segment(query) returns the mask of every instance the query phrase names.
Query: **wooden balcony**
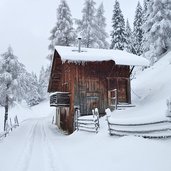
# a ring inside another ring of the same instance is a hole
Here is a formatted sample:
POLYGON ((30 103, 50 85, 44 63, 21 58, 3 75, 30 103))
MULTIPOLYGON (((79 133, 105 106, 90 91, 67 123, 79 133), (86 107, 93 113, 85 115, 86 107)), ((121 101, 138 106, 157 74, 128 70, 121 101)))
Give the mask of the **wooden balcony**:
POLYGON ((69 107, 70 105, 70 99, 69 92, 57 92, 53 93, 50 97, 50 106, 53 107, 69 107))

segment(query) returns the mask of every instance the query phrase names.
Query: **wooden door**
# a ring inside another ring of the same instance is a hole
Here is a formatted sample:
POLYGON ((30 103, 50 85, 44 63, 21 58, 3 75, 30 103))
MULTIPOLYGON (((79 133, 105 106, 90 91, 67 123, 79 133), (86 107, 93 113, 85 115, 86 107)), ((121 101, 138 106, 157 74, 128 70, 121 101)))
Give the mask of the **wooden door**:
MULTIPOLYGON (((120 78, 122 77, 118 78, 116 77, 114 78, 109 78, 108 81, 108 92, 111 92, 111 90, 117 89, 117 101, 122 103, 125 102, 123 103, 128 103, 128 80, 125 78, 120 78)), ((114 93, 113 91, 112 93, 114 93)))
POLYGON ((99 93, 87 93, 86 99, 87 103, 86 102, 87 112, 85 113, 90 114, 92 114, 92 109, 97 108, 99 109, 100 105, 100 100, 99 93))
POLYGON ((127 90, 128 83, 127 79, 121 78, 119 79, 118 80, 118 100, 119 102, 123 102, 127 103, 128 101, 128 91, 127 93, 128 88, 127 90))

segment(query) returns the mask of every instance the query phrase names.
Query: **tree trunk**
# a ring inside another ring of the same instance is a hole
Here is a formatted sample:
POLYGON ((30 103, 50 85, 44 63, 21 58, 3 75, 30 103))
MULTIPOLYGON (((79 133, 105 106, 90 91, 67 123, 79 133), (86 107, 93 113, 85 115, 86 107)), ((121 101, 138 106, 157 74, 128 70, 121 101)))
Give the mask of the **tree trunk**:
POLYGON ((8 95, 6 95, 5 109, 4 123, 4 131, 6 131, 6 125, 8 118, 8 95))

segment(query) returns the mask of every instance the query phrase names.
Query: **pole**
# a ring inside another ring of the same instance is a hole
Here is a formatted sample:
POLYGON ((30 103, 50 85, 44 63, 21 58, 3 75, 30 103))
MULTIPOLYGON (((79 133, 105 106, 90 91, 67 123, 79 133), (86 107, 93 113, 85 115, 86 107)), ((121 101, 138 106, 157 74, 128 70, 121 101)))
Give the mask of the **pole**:
POLYGON ((8 118, 8 95, 6 95, 5 109, 4 123, 4 131, 6 131, 6 125, 8 118))

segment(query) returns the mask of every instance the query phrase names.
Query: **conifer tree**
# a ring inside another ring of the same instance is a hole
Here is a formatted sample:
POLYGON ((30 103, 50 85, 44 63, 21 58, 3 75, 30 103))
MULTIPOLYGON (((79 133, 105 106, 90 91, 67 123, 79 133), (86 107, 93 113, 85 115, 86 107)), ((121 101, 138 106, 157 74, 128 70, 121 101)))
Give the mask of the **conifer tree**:
POLYGON ((95 16, 96 12, 95 5, 96 3, 92 0, 85 0, 84 6, 82 12, 82 19, 76 21, 78 28, 77 26, 77 31, 81 37, 82 39, 82 45, 87 48, 94 47, 97 40, 96 32, 97 28, 97 26, 95 16))
POLYGON ((143 20, 143 15, 142 8, 140 4, 140 2, 138 2, 135 14, 134 24, 133 35, 134 39, 133 42, 134 48, 133 53, 137 55, 141 55, 143 53, 142 46, 143 32, 142 28, 143 20))
POLYGON ((116 0, 114 6, 112 21, 112 30, 113 28, 111 35, 111 44, 110 48, 113 49, 118 49, 123 50, 125 45, 125 23, 124 18, 122 12, 120 8, 120 5, 118 1, 116 0))
POLYGON ((5 109, 4 129, 5 130, 6 123, 8 119, 8 112, 9 106, 13 104, 16 101, 20 101, 22 98, 22 92, 24 91, 20 90, 23 88, 20 85, 20 78, 23 72, 25 72, 25 70, 24 65, 19 62, 17 58, 13 53, 13 51, 11 47, 8 47, 8 50, 4 53, 1 55, 0 64, 0 83, 1 81, 0 88, 0 105, 4 107, 5 109))
POLYGON ((38 87, 38 92, 40 96, 40 101, 42 101, 46 99, 47 99, 48 95, 47 91, 48 87, 49 78, 50 72, 50 67, 47 67, 46 69, 42 66, 41 70, 40 71, 38 83, 39 84, 38 87))
POLYGON ((27 84, 28 84, 27 88, 27 92, 25 97, 26 97, 25 99, 27 103, 29 106, 33 106, 39 104, 40 100, 40 96, 38 90, 38 88, 39 86, 37 77, 35 73, 27 73, 27 84))
POLYGON ((149 0, 144 0, 143 3, 143 25, 145 23, 146 19, 147 12, 149 0))
POLYGON ((144 34, 144 48, 145 56, 150 59, 152 64, 159 59, 159 56, 166 52, 171 46, 171 1, 169 0, 150 0, 150 2, 148 6, 147 15, 147 21, 144 23, 143 28, 145 33, 144 34))
POLYGON ((103 3, 101 3, 97 10, 96 14, 95 18, 96 16, 96 22, 97 26, 96 35, 97 40, 96 41, 96 46, 94 46, 98 48, 102 48, 104 49, 108 48, 109 45, 106 39, 108 36, 107 32, 105 31, 106 25, 106 18, 104 16, 104 8, 103 3))
POLYGON ((50 42, 49 49, 53 54, 54 48, 57 45, 66 46, 70 46, 74 44, 76 36, 75 31, 73 27, 72 15, 71 14, 70 9, 66 1, 65 0, 61 0, 59 5, 57 9, 57 20, 56 24, 52 30, 51 31, 51 36, 49 38, 50 42))
POLYGON ((133 38, 132 31, 128 20, 127 18, 125 33, 126 40, 125 49, 126 51, 132 53, 133 51, 133 46, 132 42, 133 38))
POLYGON ((57 26, 55 25, 51 31, 50 30, 51 36, 49 37, 50 43, 48 47, 49 50, 53 52, 55 48, 54 47, 56 44, 55 40, 56 42, 56 36, 57 26))

